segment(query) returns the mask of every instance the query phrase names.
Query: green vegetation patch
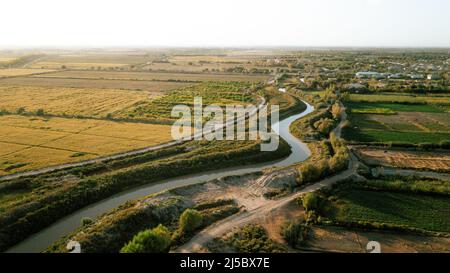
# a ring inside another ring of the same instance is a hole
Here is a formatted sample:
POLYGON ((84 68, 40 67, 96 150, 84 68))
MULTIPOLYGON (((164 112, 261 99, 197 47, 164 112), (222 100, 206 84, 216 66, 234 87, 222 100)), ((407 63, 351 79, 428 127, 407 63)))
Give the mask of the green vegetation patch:
POLYGON ((255 101, 251 93, 245 92, 245 89, 250 88, 251 84, 231 82, 221 83, 208 82, 175 90, 162 97, 154 99, 150 101, 144 101, 135 105, 119 114, 119 116, 123 115, 128 118, 144 118, 173 120, 178 118, 171 117, 171 112, 174 106, 179 105, 186 105, 193 108, 194 101, 194 97, 201 97, 202 99, 203 107, 214 104, 215 105, 223 106, 231 104, 232 105, 246 105, 255 101))
POLYGON ((394 103, 374 102, 370 103, 366 102, 354 102, 346 104, 352 113, 364 113, 387 114, 393 114, 396 112, 423 112, 440 113, 445 112, 441 108, 433 105, 423 104, 406 104, 394 103))
POLYGON ((375 117, 365 114, 357 114, 353 113, 348 116, 350 124, 345 127, 343 131, 343 137, 347 140, 354 142, 379 143, 405 143, 410 144, 431 143, 438 144, 449 139, 450 139, 450 133, 446 132, 447 128, 439 124, 434 125, 429 122, 416 121, 415 124, 400 120, 396 121, 396 116, 392 116, 393 123, 382 123, 370 117, 375 117), (423 128, 417 127, 419 123, 422 126, 423 128), (424 131, 423 127, 429 130, 430 131, 424 131))
POLYGON ((424 95, 407 94, 391 93, 392 94, 386 93, 382 94, 350 94, 349 99, 353 102, 374 102, 393 103, 391 102, 399 103, 422 104, 428 103, 426 104, 446 105, 450 105, 450 97, 445 94, 439 95, 434 94, 424 95))
POLYGON ((357 142, 398 143, 420 144, 421 143, 439 143, 447 140, 450 138, 450 134, 446 133, 427 132, 395 131, 386 131, 367 129, 363 129, 347 128, 344 131, 344 138, 348 140, 357 142))
POLYGON ((244 253, 266 253, 279 252, 283 251, 283 248, 277 245, 271 240, 268 238, 266 230, 262 227, 258 225, 248 225, 233 234, 228 238, 225 241, 233 247, 237 252, 244 253))
POLYGON ((391 224, 416 228, 432 231, 437 231, 450 232, 450 197, 420 195, 409 193, 370 191, 353 189, 338 195, 338 202, 334 202, 336 209, 333 218, 339 221, 348 222, 371 222, 391 224))

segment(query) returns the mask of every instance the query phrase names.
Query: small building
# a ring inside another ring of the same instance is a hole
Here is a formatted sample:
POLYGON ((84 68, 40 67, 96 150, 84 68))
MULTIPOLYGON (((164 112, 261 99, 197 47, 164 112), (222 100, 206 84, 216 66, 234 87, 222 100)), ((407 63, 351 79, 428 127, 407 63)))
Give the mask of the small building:
POLYGON ((414 80, 419 80, 424 79, 424 76, 421 74, 412 74, 411 73, 410 78, 414 80))
POLYGON ((428 80, 440 80, 441 78, 439 74, 435 73, 431 74, 428 74, 427 77, 428 80))
POLYGON ((357 72, 356 75, 357 78, 382 78, 386 77, 381 73, 368 71, 366 72, 357 72))
POLYGON ((390 79, 402 79, 406 77, 404 74, 400 73, 395 73, 397 74, 392 74, 387 77, 390 79))
POLYGON ((284 93, 286 93, 286 88, 279 88, 278 91, 284 93))

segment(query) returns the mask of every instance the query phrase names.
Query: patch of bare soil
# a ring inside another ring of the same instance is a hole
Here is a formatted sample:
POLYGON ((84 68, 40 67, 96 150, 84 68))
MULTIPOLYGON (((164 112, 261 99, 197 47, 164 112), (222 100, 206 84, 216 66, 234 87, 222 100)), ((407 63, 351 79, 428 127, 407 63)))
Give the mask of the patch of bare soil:
POLYGON ((395 115, 371 115, 370 118, 375 121, 379 122, 392 129, 396 128, 400 128, 406 131, 413 131, 436 132, 449 132, 450 128, 450 121, 448 113, 436 113, 414 112, 399 112, 395 115))
POLYGON ((274 241, 281 244, 285 244, 284 240, 280 233, 282 227, 284 223, 297 220, 305 216, 305 212, 301 206, 295 201, 291 201, 291 202, 284 206, 272 211, 263 217, 259 219, 256 223, 260 225, 266 229, 268 237, 274 241))
POLYGON ((366 248, 368 241, 376 241, 380 243, 381 247, 381 252, 388 253, 428 253, 443 252, 450 253, 450 238, 421 236, 408 234, 403 234, 387 232, 367 231, 352 231, 337 227, 313 227, 310 233, 310 237, 308 240, 308 249, 320 251, 345 252, 367 252, 366 248))
POLYGON ((390 167, 417 169, 425 169, 437 171, 445 171, 450 169, 450 153, 442 151, 436 152, 415 151, 409 150, 398 150, 388 149, 390 150, 367 148, 360 148, 358 152, 363 161, 372 165, 380 165, 390 167))

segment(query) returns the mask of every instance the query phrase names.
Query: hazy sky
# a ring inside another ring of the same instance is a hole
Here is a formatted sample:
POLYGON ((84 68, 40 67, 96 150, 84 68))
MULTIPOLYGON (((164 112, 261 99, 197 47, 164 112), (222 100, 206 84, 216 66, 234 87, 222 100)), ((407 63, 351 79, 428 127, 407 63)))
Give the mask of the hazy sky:
POLYGON ((294 46, 369 46, 450 47, 450 0, 253 0, 58 0, 0 0, 0 47, 20 46, 24 47, 47 46, 97 47, 106 46, 275 46, 279 45, 294 46))

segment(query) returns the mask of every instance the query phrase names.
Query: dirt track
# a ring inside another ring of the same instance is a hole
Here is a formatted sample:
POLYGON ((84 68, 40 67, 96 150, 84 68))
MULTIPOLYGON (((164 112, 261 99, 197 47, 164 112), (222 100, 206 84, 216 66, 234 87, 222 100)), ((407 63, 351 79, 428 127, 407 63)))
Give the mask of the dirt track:
POLYGON ((275 200, 266 200, 265 204, 257 208, 240 213, 227 218, 212 225, 203 230, 184 245, 178 248, 175 252, 186 253, 199 252, 203 250, 203 246, 213 239, 221 236, 234 228, 241 227, 256 220, 264 217, 270 213, 270 212, 281 208, 302 195, 309 192, 313 192, 324 187, 328 187, 337 182, 345 179, 355 174, 358 164, 356 157, 355 158, 352 154, 349 166, 347 170, 337 175, 322 180, 306 187, 288 196, 275 200))
MULTIPOLYGON (((234 228, 241 227, 258 219, 263 218, 269 214, 270 212, 283 207, 302 195, 309 192, 313 192, 324 187, 328 187, 337 182, 345 179, 355 174, 358 167, 358 159, 350 152, 350 160, 348 169, 334 176, 322 180, 306 187, 288 196, 275 200, 263 199, 264 203, 253 209, 246 207, 247 211, 231 216, 208 227, 195 236, 187 243, 175 250, 174 252, 185 253, 200 252, 205 250, 204 246, 210 241, 223 235, 234 228)), ((340 136, 342 127, 347 117, 345 111, 345 107, 341 112, 341 121, 335 129, 334 131, 337 136, 340 136)))

